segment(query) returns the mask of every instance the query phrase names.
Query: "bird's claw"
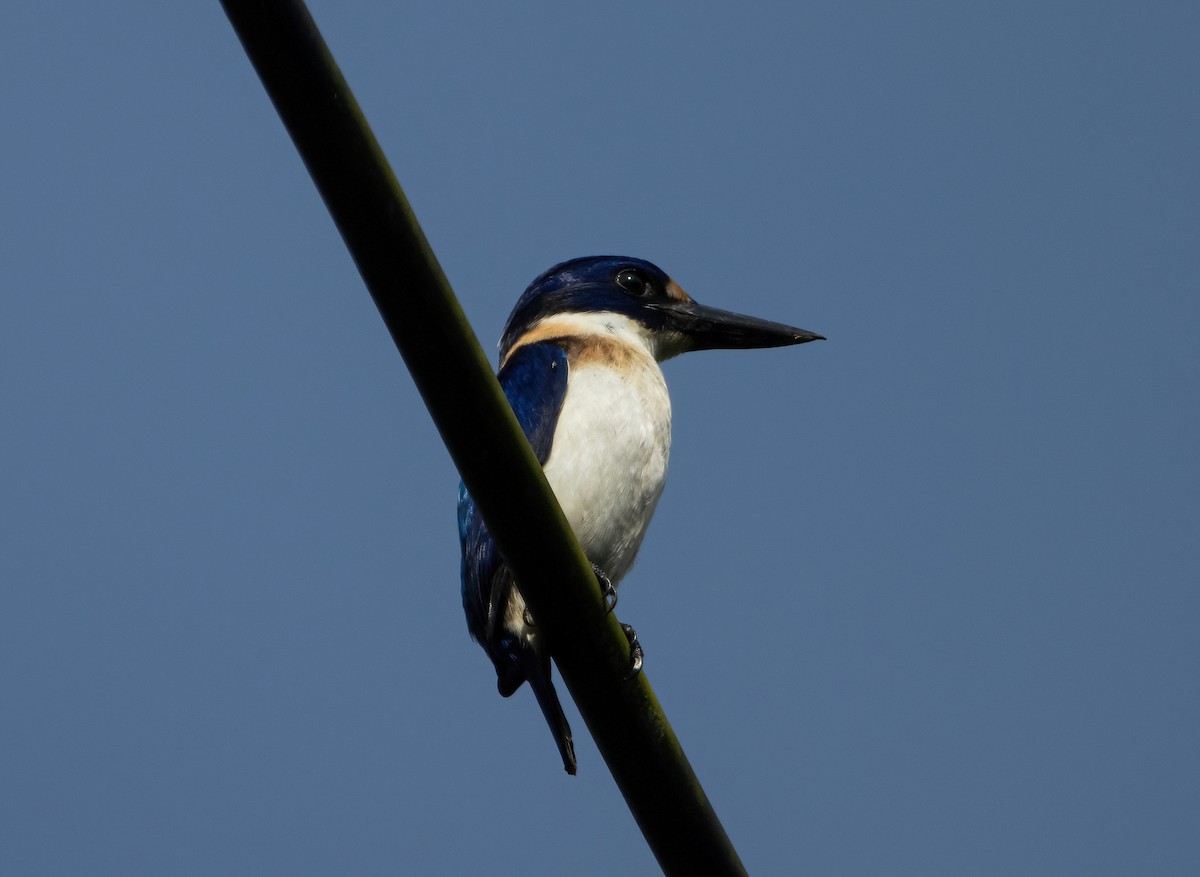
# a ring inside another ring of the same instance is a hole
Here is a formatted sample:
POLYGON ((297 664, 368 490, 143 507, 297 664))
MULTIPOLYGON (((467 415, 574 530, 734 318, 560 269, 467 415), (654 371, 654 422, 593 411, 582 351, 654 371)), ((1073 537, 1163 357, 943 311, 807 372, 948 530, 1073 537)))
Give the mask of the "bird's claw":
POLYGON ((593 563, 591 566, 594 573, 600 586, 603 598, 606 604, 606 615, 613 612, 617 604, 618 598, 616 588, 607 575, 600 567, 593 563))
MULTIPOLYGON (((629 624, 621 623, 620 626, 629 643, 630 651, 630 664, 626 679, 632 679, 640 673, 643 664, 644 652, 637 637, 635 629, 629 624)), ((606 607, 606 615, 611 614, 617 605, 618 597, 616 588, 606 573, 594 563, 590 564, 599 584, 606 607)))
POLYGON ((629 671, 625 678, 629 680, 633 679, 641 672, 644 656, 644 651, 638 639, 635 629, 629 624, 621 623, 621 628, 629 642, 630 652, 630 664, 629 671))

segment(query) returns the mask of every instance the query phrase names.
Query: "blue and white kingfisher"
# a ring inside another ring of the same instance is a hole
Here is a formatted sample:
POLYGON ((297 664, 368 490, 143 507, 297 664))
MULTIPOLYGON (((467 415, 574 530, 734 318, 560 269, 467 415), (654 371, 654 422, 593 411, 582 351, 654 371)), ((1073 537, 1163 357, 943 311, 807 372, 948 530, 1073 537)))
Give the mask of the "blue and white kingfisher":
MULTIPOLYGON (((664 485, 671 439, 670 400, 659 363, 686 351, 719 348, 757 348, 798 344, 823 338, 814 332, 699 305, 659 268, 645 260, 615 256, 584 257, 558 264, 535 279, 520 298, 507 321, 500 344, 499 381, 564 512, 606 593, 615 601, 615 587, 632 566, 664 485)), ((469 630, 495 663, 499 693, 507 698, 528 679, 557 743, 567 773, 575 774, 576 764, 571 732, 551 680, 550 657, 515 582, 465 487, 460 485, 458 511, 462 558, 462 595, 469 630)), ((631 628, 623 625, 630 639, 634 673, 640 666, 641 652, 631 628)))

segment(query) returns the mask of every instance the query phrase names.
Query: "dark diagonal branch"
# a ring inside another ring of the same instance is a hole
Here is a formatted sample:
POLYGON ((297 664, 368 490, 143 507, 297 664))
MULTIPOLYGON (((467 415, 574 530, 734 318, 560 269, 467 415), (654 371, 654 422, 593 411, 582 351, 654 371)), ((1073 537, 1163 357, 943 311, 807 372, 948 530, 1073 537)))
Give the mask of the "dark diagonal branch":
POLYGON ((615 617, 607 615, 595 579, 404 196, 371 131, 303 3, 294 0, 223 0, 224 8, 330 212, 450 452, 548 640, 556 664, 657 859, 668 874, 744 874, 744 869, 693 773, 645 677, 624 680, 629 649, 615 617))

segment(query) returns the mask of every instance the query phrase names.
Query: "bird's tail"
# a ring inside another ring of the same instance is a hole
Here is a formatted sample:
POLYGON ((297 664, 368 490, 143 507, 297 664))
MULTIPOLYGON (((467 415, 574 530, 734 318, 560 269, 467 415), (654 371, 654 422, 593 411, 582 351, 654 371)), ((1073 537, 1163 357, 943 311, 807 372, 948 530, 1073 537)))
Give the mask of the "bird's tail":
POLYGON ((549 657, 540 657, 532 648, 526 647, 521 650, 523 669, 557 744, 566 772, 571 775, 576 774, 576 760, 574 750, 572 733, 551 679, 551 669, 549 657))

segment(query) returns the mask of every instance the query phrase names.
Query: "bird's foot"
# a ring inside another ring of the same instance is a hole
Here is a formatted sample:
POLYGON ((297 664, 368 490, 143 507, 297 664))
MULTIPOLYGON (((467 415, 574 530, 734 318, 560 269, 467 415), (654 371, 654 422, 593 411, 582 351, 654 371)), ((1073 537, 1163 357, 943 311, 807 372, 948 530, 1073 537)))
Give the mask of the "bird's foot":
POLYGON ((602 596, 607 606, 605 614, 611 614, 617 605, 618 598, 616 588, 607 575, 600 567, 592 562, 591 567, 596 577, 602 592, 602 596))
POLYGON ((627 680, 635 678, 641 671, 644 657, 644 651, 638 639, 635 629, 629 624, 621 623, 621 627, 629 643, 630 651, 630 664, 629 671, 625 677, 627 680))

